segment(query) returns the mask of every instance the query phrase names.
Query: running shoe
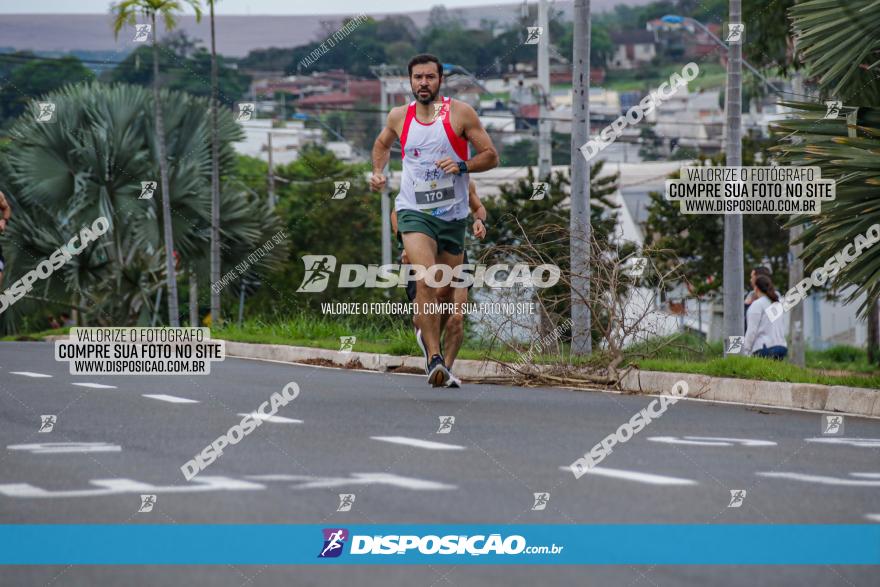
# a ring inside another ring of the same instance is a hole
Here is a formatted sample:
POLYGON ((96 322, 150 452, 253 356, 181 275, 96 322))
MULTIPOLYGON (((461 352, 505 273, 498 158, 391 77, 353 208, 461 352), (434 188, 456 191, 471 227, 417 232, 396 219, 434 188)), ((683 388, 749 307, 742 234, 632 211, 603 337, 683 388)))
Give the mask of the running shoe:
POLYGON ((450 371, 449 372, 449 379, 446 384, 446 387, 451 388, 460 388, 463 382, 450 371))
POLYGON ((415 328, 415 333, 416 341, 425 359, 425 373, 427 374, 429 371, 429 363, 430 363, 428 354, 427 349, 424 342, 420 328, 415 328))
POLYGON ((441 355, 437 354, 432 357, 429 365, 428 382, 434 387, 444 387, 451 376, 445 365, 441 355))

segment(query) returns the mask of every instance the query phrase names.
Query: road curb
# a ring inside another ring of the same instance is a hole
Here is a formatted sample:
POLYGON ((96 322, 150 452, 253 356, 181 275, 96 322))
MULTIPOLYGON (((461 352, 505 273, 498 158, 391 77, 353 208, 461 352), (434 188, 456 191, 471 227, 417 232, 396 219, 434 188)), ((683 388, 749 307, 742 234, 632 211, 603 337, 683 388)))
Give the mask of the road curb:
MULTIPOLYGON (((880 390, 842 386, 750 380, 715 377, 699 374, 648 371, 633 369, 624 376, 620 385, 621 391, 653 394, 670 392, 675 383, 682 380, 688 383, 689 397, 753 406, 802 409, 835 412, 858 416, 880 417, 880 390)), ((424 370, 423 358, 359 352, 346 352, 316 348, 226 341, 226 356, 243 358, 272 360, 286 362, 308 362, 325 361, 340 367, 355 367, 384 372, 393 371, 403 367, 416 370, 424 370)), ((473 380, 509 376, 510 371, 496 362, 469 360, 455 360, 454 371, 457 376, 473 380)))
MULTIPOLYGON (((759 407, 804 409, 880 418, 880 390, 845 386, 751 380, 716 377, 697 374, 651 371, 632 369, 621 380, 619 390, 627 392, 654 394, 669 393, 676 382, 684 380, 688 385, 688 397, 759 407)), ((294 363, 325 363, 342 368, 360 368, 382 372, 398 371, 402 368, 414 372, 424 372, 424 360, 420 357, 403 356, 360 352, 346 352, 309 347, 238 342, 225 340, 226 355, 230 357, 269 360, 294 363)), ((459 377, 474 381, 509 376, 511 372, 499 363, 464 359, 455 361, 454 372, 459 377)), ((68 339, 63 336, 45 336, 45 340, 68 339)))

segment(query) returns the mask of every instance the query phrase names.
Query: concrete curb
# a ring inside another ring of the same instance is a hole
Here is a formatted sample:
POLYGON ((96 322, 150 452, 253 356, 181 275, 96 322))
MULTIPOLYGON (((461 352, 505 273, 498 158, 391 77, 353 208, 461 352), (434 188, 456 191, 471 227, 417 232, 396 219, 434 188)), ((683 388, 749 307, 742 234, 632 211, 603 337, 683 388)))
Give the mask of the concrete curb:
MULTIPOLYGON (((880 390, 842 386, 766 381, 713 377, 707 375, 636 370, 632 369, 621 379, 620 390, 628 392, 656 394, 669 393, 676 382, 684 380, 689 386, 688 397, 762 407, 806 409, 880 418, 880 390)), ((318 348, 268 344, 243 343, 226 340, 225 344, 227 357, 269 360, 294 363, 326 362, 341 367, 356 367, 383 372, 405 368, 419 372, 425 371, 422 357, 416 357, 358 352, 344 352, 318 348)), ((510 376, 510 372, 498 363, 486 361, 456 360, 454 370, 456 375, 465 379, 476 380, 510 376)), ((67 339, 64 335, 44 337, 46 340, 67 339)))
MULTIPOLYGON (((724 378, 695 374, 634 370, 628 372, 621 382, 620 388, 624 391, 656 394, 670 392, 676 382, 683 380, 689 385, 689 397, 754 406, 780 408, 791 408, 835 412, 858 416, 880 417, 880 390, 853 387, 724 378)), ((424 370, 423 358, 359 352, 344 352, 333 350, 282 345, 255 344, 226 341, 226 356, 256 359, 266 359, 287 362, 305 362, 323 360, 342 367, 349 366, 357 360, 364 369, 386 372, 403 367, 418 370, 424 370)), ((497 363, 471 360, 456 360, 454 370, 456 376, 473 380, 509 376, 510 372, 497 363)))

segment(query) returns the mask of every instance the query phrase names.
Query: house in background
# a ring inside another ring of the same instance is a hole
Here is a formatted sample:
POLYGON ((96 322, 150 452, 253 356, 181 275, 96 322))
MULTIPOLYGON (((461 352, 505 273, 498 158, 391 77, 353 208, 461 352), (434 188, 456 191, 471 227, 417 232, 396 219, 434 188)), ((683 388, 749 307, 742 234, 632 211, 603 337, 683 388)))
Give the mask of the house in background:
POLYGON ((630 70, 650 64, 657 54, 655 33, 647 30, 631 30, 618 33, 612 33, 611 38, 614 45, 614 52, 608 63, 609 69, 617 69, 630 70))

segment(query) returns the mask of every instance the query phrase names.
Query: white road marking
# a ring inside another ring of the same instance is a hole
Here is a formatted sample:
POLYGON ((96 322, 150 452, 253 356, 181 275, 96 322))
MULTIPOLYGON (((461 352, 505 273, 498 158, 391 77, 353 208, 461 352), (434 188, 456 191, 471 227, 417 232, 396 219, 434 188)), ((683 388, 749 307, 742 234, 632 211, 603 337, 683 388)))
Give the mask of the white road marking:
POLYGON ((386 442, 416 447, 431 450, 464 450, 465 447, 458 445, 425 440, 414 438, 398 436, 374 436, 370 439, 386 442))
POLYGON ((89 388, 102 389, 116 389, 116 386, 96 383, 85 383, 75 382, 71 385, 89 388))
POLYGON ((0 494, 11 497, 47 498, 58 497, 89 497, 131 493, 140 493, 147 492, 153 494, 164 493, 186 493, 225 490, 246 490, 265 489, 265 485, 224 477, 198 476, 186 485, 158 486, 123 478, 117 479, 102 479, 92 480, 88 483, 98 488, 75 490, 63 490, 57 491, 47 490, 25 483, 0 485, 0 494))
POLYGON ((240 413, 237 415, 244 417, 249 415, 256 419, 267 422, 276 423, 303 423, 303 421, 301 420, 272 415, 268 416, 260 412, 251 412, 250 414, 244 413, 240 413))
POLYGON ((880 514, 866 514, 864 517, 870 521, 880 522, 880 514))
POLYGON ((872 438, 837 437, 836 437, 817 437, 813 438, 807 438, 805 442, 828 444, 841 444, 859 447, 880 448, 880 439, 872 438))
POLYGON ((121 446, 102 442, 54 442, 52 443, 43 443, 12 445, 7 446, 7 450, 21 450, 30 452, 34 454, 86 453, 101 452, 121 452, 121 446))
POLYGON ((758 476, 791 480, 821 484, 825 485, 842 486, 873 487, 880 487, 880 475, 873 473, 849 473, 853 477, 866 477, 869 479, 860 479, 842 478, 818 475, 814 475, 791 472, 756 472, 758 476))
POLYGON ((143 394, 143 397, 174 403, 199 403, 199 401, 180 397, 163 394, 143 394))
POLYGON ((300 482, 292 487, 297 489, 349 487, 355 485, 386 485, 413 490, 455 490, 458 486, 437 482, 400 476, 388 473, 352 473, 350 477, 321 477, 302 475, 288 475, 282 474, 249 476, 245 478, 260 481, 273 481, 300 482))
POLYGON ((21 372, 17 371, 12 371, 11 374, 14 374, 34 378, 50 378, 53 376, 46 374, 24 371, 21 372))
POLYGON ((685 436, 680 438, 673 436, 654 436, 647 439, 654 442, 672 444, 702 446, 731 446, 735 444, 748 447, 771 446, 776 446, 777 442, 753 439, 717 437, 685 436))
MULTIPOLYGON (((697 482, 689 479, 646 473, 601 467, 595 467, 584 471, 584 474, 588 474, 626 480, 654 485, 697 485, 697 482)), ((570 473, 572 469, 568 466, 563 466, 559 469, 570 473)))

